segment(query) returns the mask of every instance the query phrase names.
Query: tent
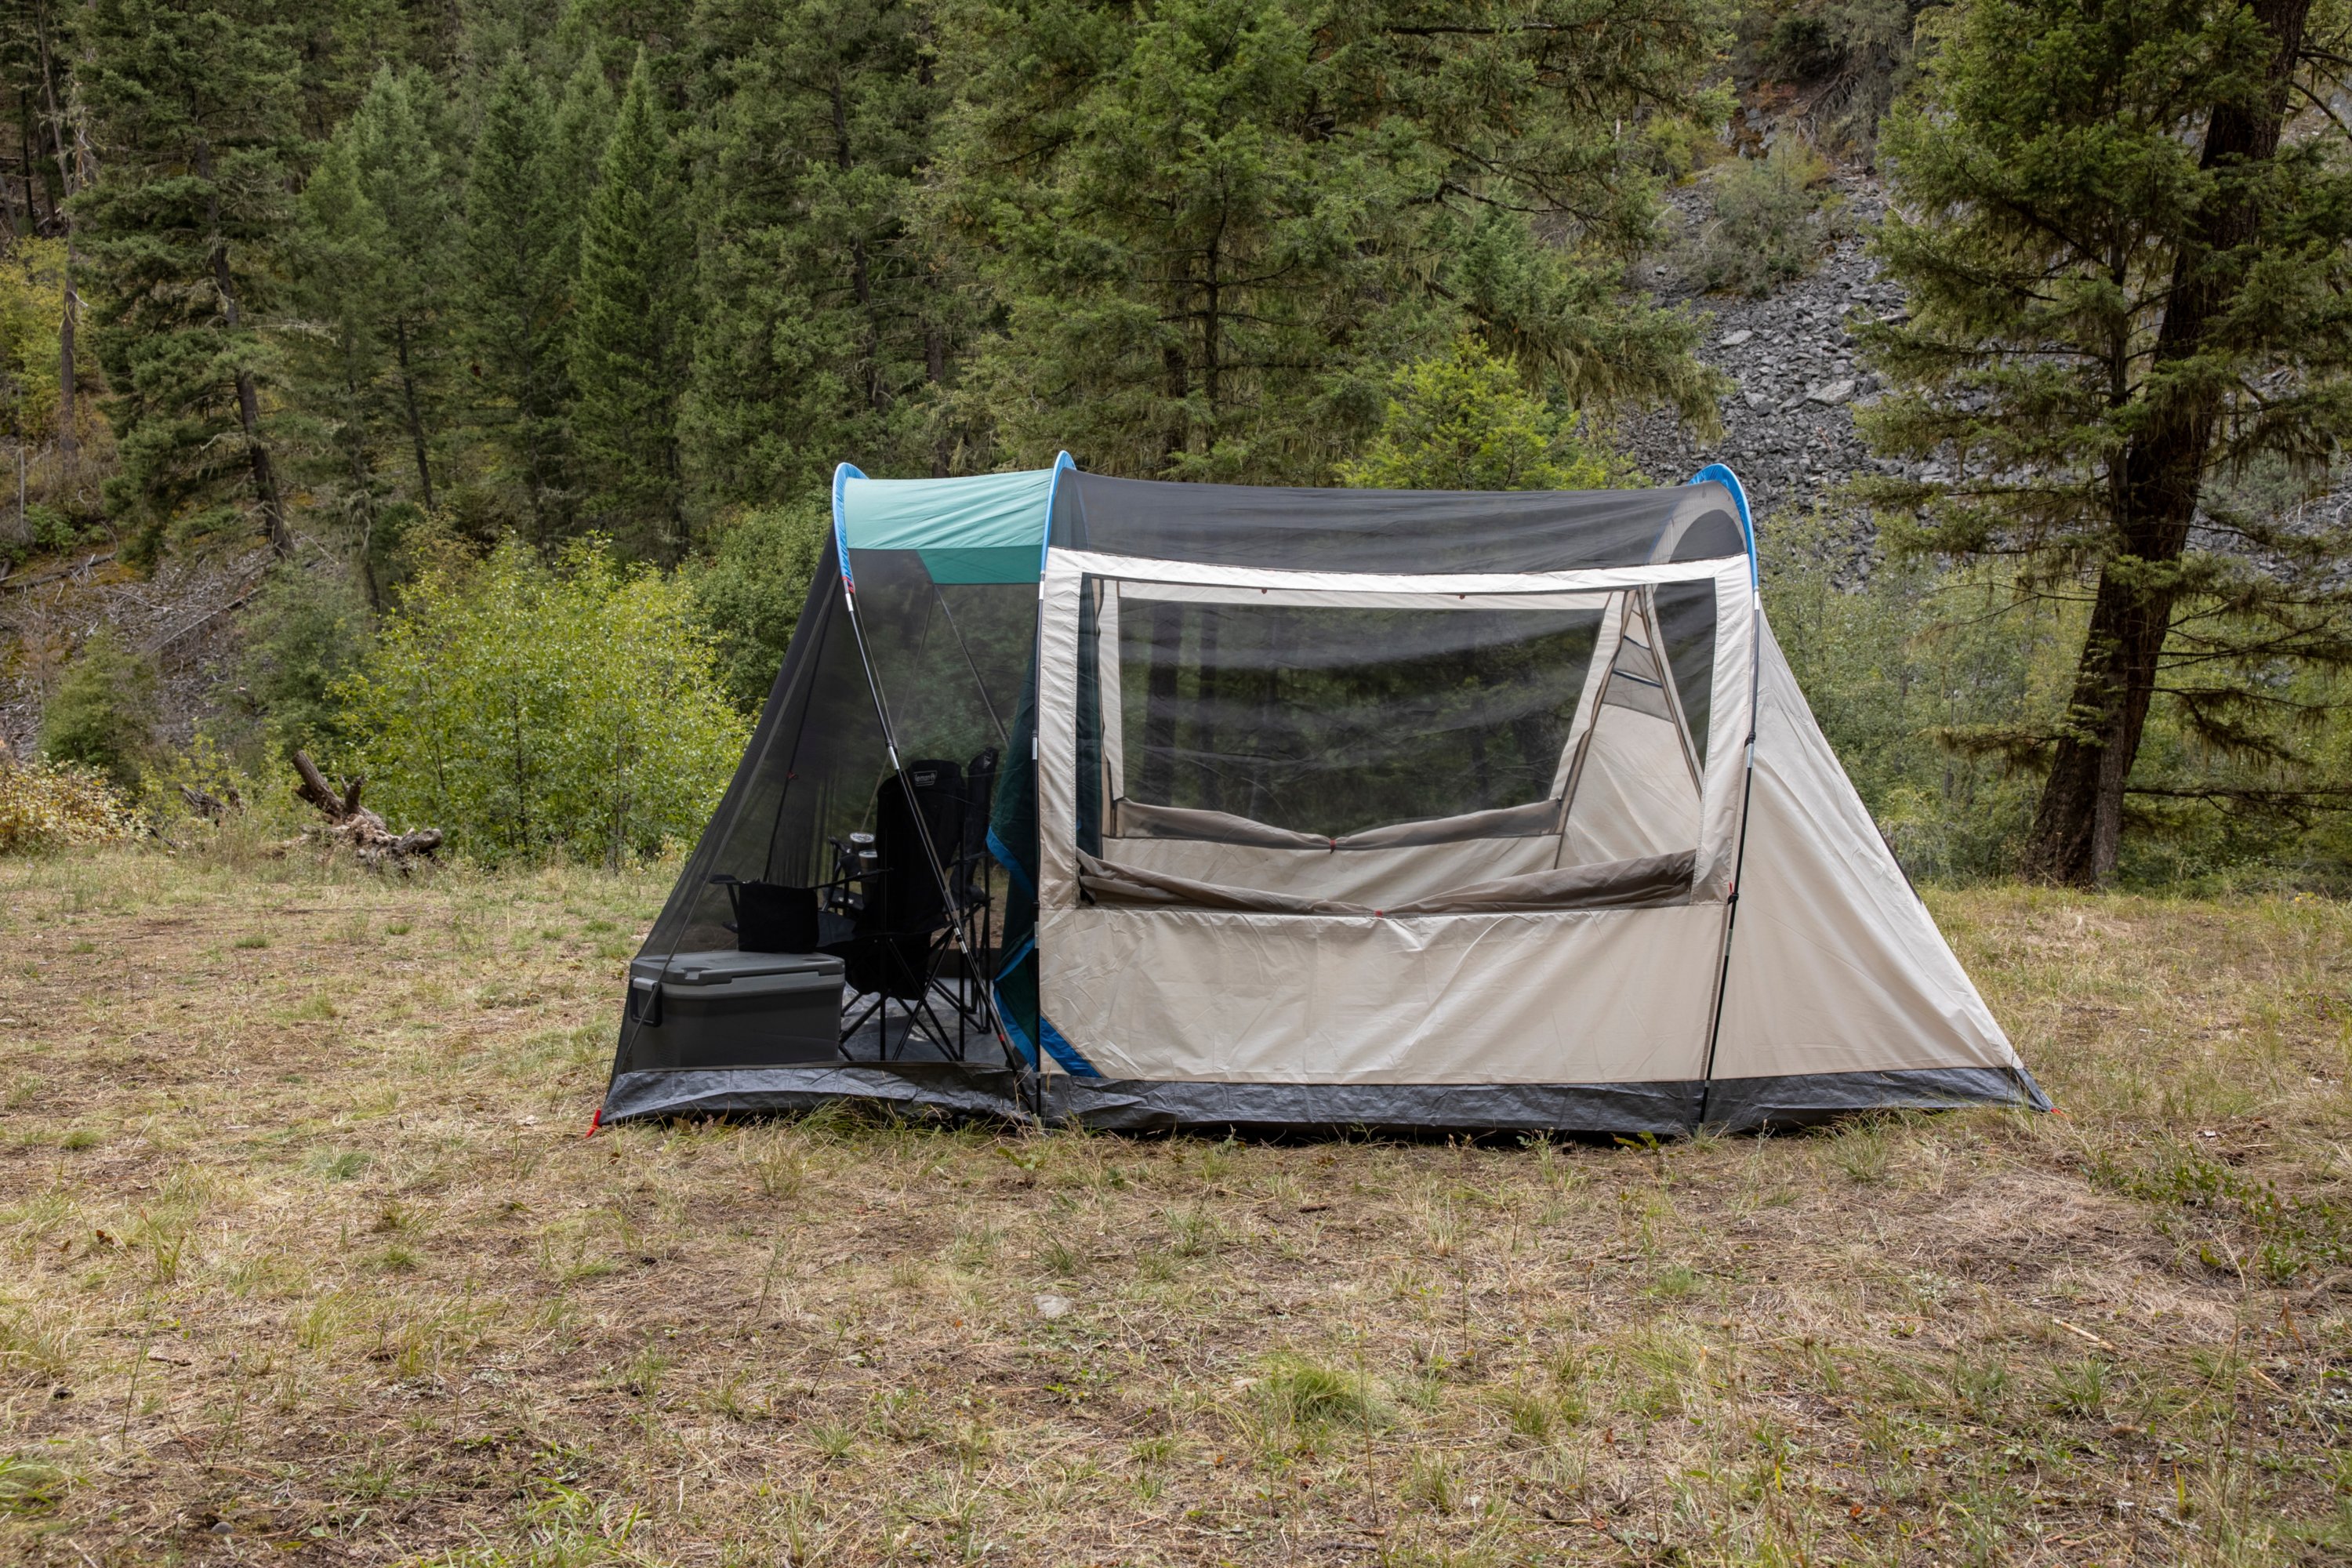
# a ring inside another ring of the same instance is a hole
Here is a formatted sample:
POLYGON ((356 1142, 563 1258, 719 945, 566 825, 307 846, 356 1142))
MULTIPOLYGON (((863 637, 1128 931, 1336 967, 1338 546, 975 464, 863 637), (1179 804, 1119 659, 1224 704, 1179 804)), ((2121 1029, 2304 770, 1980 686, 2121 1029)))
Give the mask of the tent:
POLYGON ((737 773, 636 961, 603 1118, 805 1108, 839 1099, 1129 1129, 1190 1125, 1668 1132, 1801 1122, 1867 1108, 2049 1105, 1933 923, 1818 729, 1762 615, 1748 507, 1735 476, 1717 466, 1684 486, 1625 491, 1464 493, 1246 488, 1129 480, 1082 473, 1065 457, 1053 469, 950 479, 877 480, 839 468, 831 540, 765 710, 737 773))

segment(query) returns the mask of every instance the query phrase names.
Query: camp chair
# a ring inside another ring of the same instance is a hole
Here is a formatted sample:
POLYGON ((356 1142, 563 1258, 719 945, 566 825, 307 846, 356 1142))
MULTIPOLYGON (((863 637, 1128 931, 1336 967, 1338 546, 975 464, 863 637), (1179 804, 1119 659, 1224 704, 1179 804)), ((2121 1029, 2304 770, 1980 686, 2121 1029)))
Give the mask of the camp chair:
MULTIPOLYGON (((919 759, 884 780, 876 794, 870 845, 852 841, 836 844, 836 906, 846 906, 853 922, 850 935, 820 950, 843 958, 846 986, 871 1001, 844 1020, 843 1040, 852 1039, 869 1020, 877 1022, 884 1059, 890 1054, 889 1004, 898 1002, 906 1025, 898 1047, 918 1033, 949 1058, 961 1061, 971 1026, 984 1023, 975 978, 950 968, 959 952, 959 931, 976 952, 983 950, 988 905, 984 847, 971 841, 974 820, 985 836, 985 804, 974 818, 966 771, 951 760, 919 759)), ((996 756, 992 750, 974 759, 974 770, 992 787, 996 756)))

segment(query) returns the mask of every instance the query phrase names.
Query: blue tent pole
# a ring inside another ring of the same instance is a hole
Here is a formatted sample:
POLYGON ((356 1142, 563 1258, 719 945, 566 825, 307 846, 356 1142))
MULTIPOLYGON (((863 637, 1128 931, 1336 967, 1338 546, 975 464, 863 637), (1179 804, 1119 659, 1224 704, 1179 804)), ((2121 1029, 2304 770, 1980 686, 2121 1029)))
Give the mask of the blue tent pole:
POLYGON ((1727 994, 1728 974, 1752 795, 1756 751, 1758 706, 1760 690, 1760 646, 1762 615, 1758 551, 1752 516, 1744 488, 1729 467, 1717 463, 1700 469, 1691 483, 1717 482, 1726 486, 1736 503, 1748 557, 1753 604, 1751 620, 1750 692, 1738 828, 1732 880, 1727 895, 1716 993, 1702 1073, 1702 1092, 1696 1125, 1706 1126, 1719 1037, 1727 994))

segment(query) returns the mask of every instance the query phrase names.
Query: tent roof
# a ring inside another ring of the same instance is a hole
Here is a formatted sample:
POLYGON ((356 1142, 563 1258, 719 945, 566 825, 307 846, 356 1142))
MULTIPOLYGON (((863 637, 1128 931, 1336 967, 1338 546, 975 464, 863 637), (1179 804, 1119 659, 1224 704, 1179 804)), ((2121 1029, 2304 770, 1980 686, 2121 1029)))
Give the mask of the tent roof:
POLYGON ((935 582, 965 584, 1035 582, 1046 544, 1152 558, 1274 568, 1385 573, 1543 572, 1752 554, 1745 500, 1728 469, 1711 468, 1688 485, 1623 490, 1460 492, 1229 486, 1117 479, 1081 472, 1064 456, 1053 468, 943 479, 872 480, 845 463, 835 477, 835 517, 842 551, 917 550, 935 582))

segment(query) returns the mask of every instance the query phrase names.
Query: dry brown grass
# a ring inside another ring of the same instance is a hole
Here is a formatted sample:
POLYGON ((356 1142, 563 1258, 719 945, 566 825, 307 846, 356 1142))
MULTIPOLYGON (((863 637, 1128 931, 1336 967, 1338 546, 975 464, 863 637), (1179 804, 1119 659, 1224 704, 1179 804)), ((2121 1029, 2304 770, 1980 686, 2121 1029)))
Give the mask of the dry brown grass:
POLYGON ((582 1140, 606 1065, 621 965, 665 880, 575 871, 399 884, 293 865, 238 869, 115 852, 0 867, 0 1556, 83 1568, 148 1560, 513 1563, 1789 1562, 2324 1562, 2352 1551, 2347 1003, 2352 912, 2323 900, 2174 903, 1994 890, 1934 897, 1966 958, 2066 1116, 1898 1119, 1824 1134, 1639 1148, 1144 1140, 877 1124, 845 1115, 754 1125, 623 1128, 582 1140))

